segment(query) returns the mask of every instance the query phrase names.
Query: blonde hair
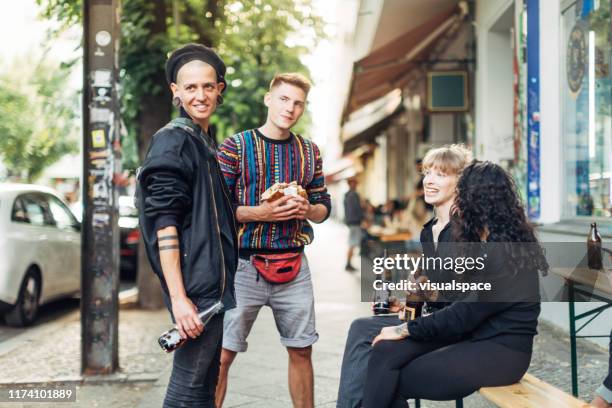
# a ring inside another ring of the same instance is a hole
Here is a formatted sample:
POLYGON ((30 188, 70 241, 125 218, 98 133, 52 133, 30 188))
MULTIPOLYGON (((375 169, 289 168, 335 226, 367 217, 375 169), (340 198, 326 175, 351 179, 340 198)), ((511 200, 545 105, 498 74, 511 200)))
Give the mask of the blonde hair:
POLYGON ((310 81, 303 75, 299 73, 279 73, 281 74, 276 74, 270 83, 269 91, 270 91, 274 88, 281 85, 282 83, 286 83, 297 87, 304 91, 307 96, 312 86, 310 81))
POLYGON ((434 167, 445 173, 459 175, 463 170, 472 160, 472 153, 464 144, 453 144, 451 145, 446 145, 442 147, 429 150, 423 159, 422 164, 423 171, 430 169, 434 167))

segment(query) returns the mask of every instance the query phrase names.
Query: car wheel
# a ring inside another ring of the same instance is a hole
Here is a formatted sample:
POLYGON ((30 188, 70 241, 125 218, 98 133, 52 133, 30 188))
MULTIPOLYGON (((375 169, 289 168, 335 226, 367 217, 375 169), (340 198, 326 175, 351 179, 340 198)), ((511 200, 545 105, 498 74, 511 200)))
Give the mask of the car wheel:
POLYGON ((6 323, 11 326, 21 327, 30 325, 35 321, 38 314, 40 294, 40 280, 37 274, 30 268, 26 274, 23 280, 18 297, 18 300, 16 304, 5 316, 6 323))

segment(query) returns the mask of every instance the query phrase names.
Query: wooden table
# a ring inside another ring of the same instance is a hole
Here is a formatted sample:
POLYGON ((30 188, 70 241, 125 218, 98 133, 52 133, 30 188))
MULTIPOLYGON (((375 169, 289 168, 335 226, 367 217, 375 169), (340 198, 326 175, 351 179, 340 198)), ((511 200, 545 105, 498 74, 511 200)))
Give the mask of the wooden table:
POLYGON ((399 231, 388 233, 390 232, 368 230, 368 234, 378 239, 382 242, 405 241, 412 239, 412 234, 407 231, 399 231))
POLYGON ((551 268, 551 272, 556 275, 565 279, 568 288, 569 322, 571 361, 572 394, 578 398, 578 381, 577 362, 576 339, 582 338, 609 337, 609 334, 603 335, 578 335, 579 332, 601 314, 605 310, 612 307, 612 270, 594 270, 587 268, 551 268), (576 294, 589 296, 591 298, 606 303, 606 304, 576 315, 574 302, 576 294), (591 317, 577 329, 575 324, 579 321, 588 317, 591 317))
POLYGON ((390 234, 386 234, 379 236, 379 239, 383 242, 405 241, 411 240, 412 234, 408 232, 398 232, 396 233, 390 234))

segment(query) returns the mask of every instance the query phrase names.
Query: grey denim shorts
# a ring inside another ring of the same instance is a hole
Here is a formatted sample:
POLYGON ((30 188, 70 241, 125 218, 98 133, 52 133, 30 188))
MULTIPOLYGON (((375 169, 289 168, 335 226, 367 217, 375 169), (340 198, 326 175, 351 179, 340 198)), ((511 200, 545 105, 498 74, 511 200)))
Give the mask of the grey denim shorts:
POLYGON ((267 282, 263 277, 259 277, 256 270, 249 260, 240 258, 235 277, 236 307, 226 312, 224 319, 223 348, 237 352, 245 352, 248 346, 247 338, 262 306, 269 306, 272 310, 276 325, 280 335, 281 344, 286 347, 305 348, 315 343, 319 339, 315 327, 315 318, 313 288, 307 258, 303 255, 300 271, 293 281, 281 284, 274 284, 267 282))

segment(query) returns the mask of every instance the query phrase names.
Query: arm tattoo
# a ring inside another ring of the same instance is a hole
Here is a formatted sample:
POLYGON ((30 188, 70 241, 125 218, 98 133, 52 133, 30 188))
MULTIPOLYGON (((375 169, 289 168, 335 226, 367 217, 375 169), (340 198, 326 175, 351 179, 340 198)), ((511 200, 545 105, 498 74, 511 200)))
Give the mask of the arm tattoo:
POLYGON ((179 249, 179 245, 166 245, 164 246, 159 246, 159 251, 169 250, 178 249, 179 249))
POLYGON ((407 323, 404 323, 393 327, 395 328, 395 333, 403 338, 407 337, 409 336, 408 325, 407 323))
POLYGON ((178 239, 178 235, 166 235, 168 236, 163 236, 158 238, 158 242, 159 241, 173 240, 178 239))

